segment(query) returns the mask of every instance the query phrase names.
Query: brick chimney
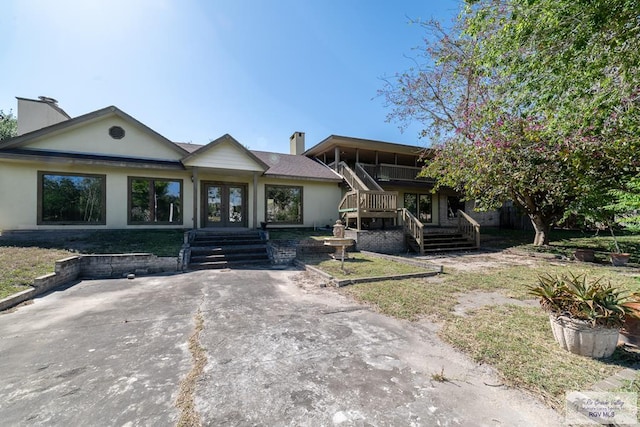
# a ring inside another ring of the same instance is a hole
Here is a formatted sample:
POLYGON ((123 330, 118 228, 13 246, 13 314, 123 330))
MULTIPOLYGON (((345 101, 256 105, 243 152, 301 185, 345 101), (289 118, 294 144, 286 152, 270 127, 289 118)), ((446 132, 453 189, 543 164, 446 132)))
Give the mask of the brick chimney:
POLYGON ((301 155, 305 150, 305 132, 294 132, 290 139, 290 154, 295 155, 301 155))
POLYGON ((18 102, 17 115, 17 134, 20 135, 30 132, 65 121, 71 118, 68 114, 57 105, 57 100, 48 97, 40 96, 38 100, 17 97, 18 102))

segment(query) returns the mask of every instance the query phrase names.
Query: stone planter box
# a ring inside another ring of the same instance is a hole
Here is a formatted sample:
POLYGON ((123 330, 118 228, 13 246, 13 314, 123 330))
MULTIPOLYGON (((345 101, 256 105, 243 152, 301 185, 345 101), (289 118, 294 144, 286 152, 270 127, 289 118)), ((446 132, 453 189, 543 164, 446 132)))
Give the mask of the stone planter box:
POLYGON ((575 354, 595 358, 606 358, 611 356, 615 350, 618 342, 619 334, 619 328, 607 328, 600 326, 592 327, 588 322, 572 319, 568 317, 550 314, 550 322, 553 334, 555 339, 561 347, 575 354))

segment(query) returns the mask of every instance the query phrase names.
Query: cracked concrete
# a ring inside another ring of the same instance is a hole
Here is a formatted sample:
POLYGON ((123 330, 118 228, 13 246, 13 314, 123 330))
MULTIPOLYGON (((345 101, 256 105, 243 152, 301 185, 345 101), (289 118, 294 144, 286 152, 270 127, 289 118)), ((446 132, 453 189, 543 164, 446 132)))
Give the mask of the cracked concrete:
POLYGON ((187 343, 194 332, 194 319, 199 311, 204 321, 197 340, 208 358, 204 370, 193 377, 195 410, 203 425, 335 425, 550 426, 562 424, 558 415, 528 395, 515 390, 492 386, 500 382, 489 369, 475 365, 468 358, 441 342, 430 325, 400 321, 376 314, 329 289, 299 287, 295 279, 302 273, 293 270, 238 270, 230 271, 203 271, 164 277, 86 281, 36 299, 34 303, 0 317, 0 419, 8 425, 176 425, 181 414, 175 405, 181 384, 195 365, 187 343), (448 382, 436 382, 432 377, 443 370, 448 382))

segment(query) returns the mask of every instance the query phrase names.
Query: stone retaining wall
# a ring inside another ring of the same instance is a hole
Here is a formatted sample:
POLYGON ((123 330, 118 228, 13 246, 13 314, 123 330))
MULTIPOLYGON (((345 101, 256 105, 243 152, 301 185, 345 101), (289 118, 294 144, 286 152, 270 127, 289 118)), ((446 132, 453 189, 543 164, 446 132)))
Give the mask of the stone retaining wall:
POLYGON ((291 264, 298 258, 319 257, 324 257, 335 252, 335 248, 324 245, 324 241, 312 239, 305 239, 301 240, 269 240, 267 244, 267 249, 269 257, 272 263, 276 265, 291 264))
POLYGON ((81 255, 65 258, 55 262, 54 272, 39 277, 34 280, 33 288, 7 298, 0 301, 0 310, 6 309, 67 283, 75 281, 81 278, 112 278, 123 277, 129 274, 142 275, 178 271, 178 259, 174 257, 158 257, 152 254, 140 253, 138 254, 91 255, 81 255))
POLYGON ((402 229, 378 230, 355 230, 349 229, 345 231, 345 237, 355 239, 355 243, 356 249, 360 251, 368 251, 387 254, 398 254, 407 251, 404 232, 402 229))

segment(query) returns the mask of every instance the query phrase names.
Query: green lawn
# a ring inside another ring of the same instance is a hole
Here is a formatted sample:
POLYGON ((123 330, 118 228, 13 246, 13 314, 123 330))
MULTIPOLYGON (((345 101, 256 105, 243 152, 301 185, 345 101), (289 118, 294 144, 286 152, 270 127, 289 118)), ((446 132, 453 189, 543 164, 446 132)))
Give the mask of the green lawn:
POLYGON ((22 247, 0 246, 0 299, 4 298, 15 293, 23 290, 33 283, 33 280, 37 277, 54 271, 54 261, 73 255, 71 252, 60 249, 54 249, 34 247, 22 247))
POLYGON ((339 279, 347 279, 375 277, 382 277, 386 276, 426 272, 425 268, 404 263, 389 261, 388 259, 359 253, 347 253, 344 263, 344 271, 342 270, 340 259, 321 259, 314 257, 303 261, 308 265, 313 266, 339 279))

